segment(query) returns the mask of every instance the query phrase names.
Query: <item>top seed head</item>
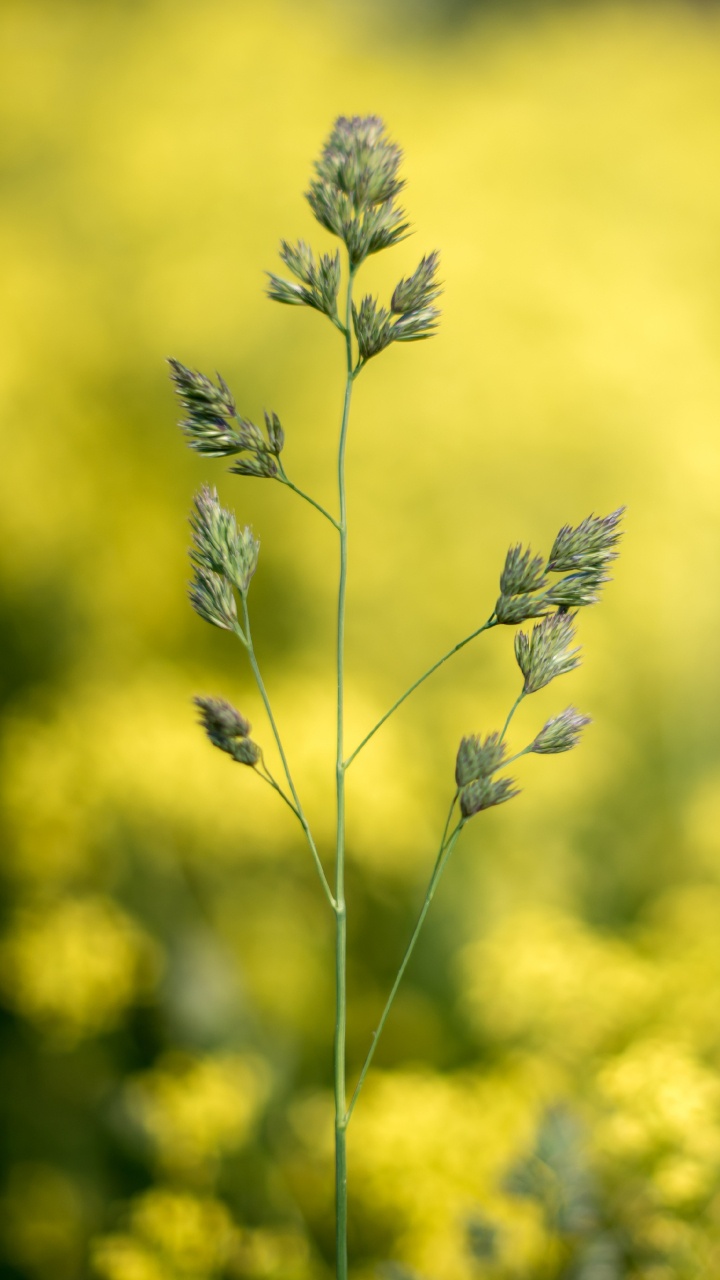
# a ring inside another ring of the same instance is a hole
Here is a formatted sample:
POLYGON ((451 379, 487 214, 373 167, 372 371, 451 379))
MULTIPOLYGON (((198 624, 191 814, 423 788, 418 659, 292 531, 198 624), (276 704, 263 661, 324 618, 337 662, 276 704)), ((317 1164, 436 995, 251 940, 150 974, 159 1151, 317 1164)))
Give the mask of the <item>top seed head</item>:
POLYGON ((338 117, 315 168, 321 182, 350 196, 356 213, 393 199, 404 186, 404 181, 397 176, 402 157, 401 149, 386 137, 384 121, 375 116, 363 117, 338 117))
POLYGON ((404 185, 398 174, 402 154, 399 148, 387 138, 384 123, 377 116, 364 117, 339 117, 315 167, 316 175, 306 196, 318 221, 346 244, 353 270, 369 255, 394 244, 403 238, 407 230, 403 212, 393 201, 404 185))

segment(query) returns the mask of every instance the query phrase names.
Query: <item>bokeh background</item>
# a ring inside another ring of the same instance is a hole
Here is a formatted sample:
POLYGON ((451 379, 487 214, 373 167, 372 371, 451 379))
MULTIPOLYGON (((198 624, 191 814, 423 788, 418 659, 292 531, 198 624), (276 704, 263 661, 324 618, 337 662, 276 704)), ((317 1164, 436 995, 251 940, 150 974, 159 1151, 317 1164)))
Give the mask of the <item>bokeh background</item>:
MULTIPOLYGON (((392 1280, 683 1280, 720 1273, 720 761, 718 630, 720 622, 720 14, 707 3, 477 5, 338 0, 4 0, 0 9, 2 208, 0 555, 2 938, 0 942, 0 1256, 8 1280, 328 1280, 332 1273, 331 1073, 333 924, 293 820, 253 775, 211 749, 194 723, 193 693, 225 695, 250 716, 261 744, 270 737, 239 645, 199 621, 185 602, 187 515, 195 488, 207 479, 263 540, 251 598, 258 651, 306 806, 327 855, 332 832, 334 535, 324 522, 280 485, 230 476, 184 449, 163 357, 225 375, 244 414, 280 413, 290 476, 330 505, 344 361, 340 336, 318 315, 269 304, 263 290, 281 236, 331 247, 302 199, 313 160, 337 113, 381 113, 406 152, 407 208, 418 234, 365 268, 366 285, 384 292, 437 246, 446 287, 442 328, 433 342, 389 350, 358 381, 349 452, 352 540, 348 629, 349 741, 357 740, 413 677, 489 615, 507 545, 521 539, 546 552, 559 525, 628 504, 626 540, 604 603, 581 616, 584 667, 525 703, 512 729, 518 746, 571 700, 596 721, 578 752, 521 762, 522 797, 474 820, 458 849, 393 1012, 351 1129, 352 1277, 392 1280)), ((458 737, 498 727, 519 685, 508 630, 498 630, 462 651, 380 733, 350 773, 350 1066, 358 1070, 423 894, 449 798, 458 737)))

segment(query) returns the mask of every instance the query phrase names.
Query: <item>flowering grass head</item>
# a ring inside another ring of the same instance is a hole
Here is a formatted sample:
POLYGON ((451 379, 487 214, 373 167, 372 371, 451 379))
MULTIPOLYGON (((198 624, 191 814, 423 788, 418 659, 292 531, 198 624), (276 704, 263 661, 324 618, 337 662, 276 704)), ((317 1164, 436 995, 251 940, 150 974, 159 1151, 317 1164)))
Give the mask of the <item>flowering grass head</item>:
POLYGON ((513 780, 502 771, 522 754, 559 755, 576 746, 589 719, 571 707, 547 721, 524 748, 509 756, 506 736, 519 702, 580 665, 580 648, 575 644, 577 612, 597 602, 617 552, 622 510, 560 528, 547 558, 518 542, 509 548, 500 575, 500 594, 486 623, 455 645, 411 684, 352 751, 347 752, 344 739, 345 610, 348 580, 345 459, 353 385, 366 365, 396 342, 407 343, 430 338, 439 326, 439 254, 426 252, 412 273, 399 279, 386 304, 371 293, 353 297, 356 275, 367 257, 390 248, 408 235, 408 222, 397 200, 405 184, 400 173, 402 154, 377 116, 338 117, 314 167, 307 198, 318 223, 345 246, 346 268, 343 273, 342 250, 320 253, 305 241, 281 240, 280 258, 288 275, 269 274, 269 299, 322 314, 341 333, 346 375, 337 454, 338 494, 334 515, 292 481, 282 460, 286 435, 276 414, 265 412, 264 429, 239 414, 233 395, 219 374, 218 383, 172 359, 171 375, 186 415, 181 424, 190 447, 207 457, 234 457, 230 470, 235 476, 279 481, 309 503, 334 527, 339 543, 336 666, 337 712, 335 775, 336 825, 333 883, 316 844, 295 783, 252 639, 248 592, 258 564, 259 543, 248 526, 240 527, 233 513, 221 505, 216 490, 205 484, 197 495, 191 521, 193 543, 190 554, 195 575, 190 594, 192 606, 206 620, 237 635, 242 642, 270 724, 283 771, 280 782, 270 772, 245 718, 224 698, 196 697, 202 727, 213 745, 247 766, 277 793, 297 819, 312 856, 328 905, 335 915, 336 985, 334 1060, 336 1180, 336 1280, 347 1279, 347 1130, 375 1050, 438 884, 465 825, 475 815, 503 804, 520 794, 513 780), (457 754, 452 801, 422 908, 352 1094, 348 1100, 345 1051, 347 1000, 347 905, 345 891, 345 799, 349 768, 389 717, 436 669, 484 631, 534 621, 531 632, 517 631, 513 649, 524 682, 501 730, 462 737, 457 754))
POLYGON ((250 738, 251 725, 229 702, 221 698, 203 697, 197 696, 194 700, 200 714, 200 721, 211 743, 240 763, 255 766, 261 758, 260 748, 250 738))

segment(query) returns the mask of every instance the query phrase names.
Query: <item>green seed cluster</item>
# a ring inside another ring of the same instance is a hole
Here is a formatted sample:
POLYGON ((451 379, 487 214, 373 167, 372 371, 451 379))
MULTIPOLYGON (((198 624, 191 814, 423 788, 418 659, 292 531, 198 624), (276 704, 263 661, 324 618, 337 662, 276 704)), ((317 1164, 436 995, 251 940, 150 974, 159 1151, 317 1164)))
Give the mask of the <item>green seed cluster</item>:
POLYGON ((483 810, 501 804, 518 794, 511 779, 495 779, 492 775, 501 767, 506 748, 498 733, 492 733, 483 740, 480 736, 463 737, 458 751, 455 774, 462 816, 466 819, 483 810))
POLYGON ((254 537, 249 526, 238 528, 235 515, 221 506, 215 488, 204 485, 196 496, 194 509, 190 520, 193 538, 190 554, 194 575, 190 588, 190 600, 197 613, 205 620, 226 630, 238 630, 235 590, 245 597, 258 563, 259 543, 254 537))
POLYGON ((354 270, 370 255, 396 244, 405 237, 408 227, 404 212, 394 201, 405 184, 398 176, 402 153, 399 147, 388 139, 383 121, 376 117, 339 117, 315 166, 315 176, 307 193, 307 199, 316 218, 327 230, 341 239, 347 248, 351 266, 354 270))
MULTIPOLYGON (((547 686, 554 679, 580 666, 580 647, 575 645, 577 610, 598 601, 601 587, 608 581, 607 567, 617 556, 623 507, 604 517, 589 516, 576 527, 565 525, 557 535, 548 560, 517 543, 509 548, 500 577, 500 594, 492 618, 492 624, 512 625, 539 618, 529 634, 519 630, 514 639, 515 656, 524 680, 519 700, 547 686), (564 575, 549 585, 549 574, 564 575)), ((511 779, 496 779, 492 776, 502 765, 505 753, 502 735, 492 734, 483 741, 477 737, 462 739, 456 763, 456 781, 463 818, 518 795, 511 779)), ((590 718, 571 707, 547 721, 531 743, 520 754, 558 754, 575 748, 590 718)))
POLYGON ((511 625, 546 615, 554 610, 569 611, 599 602, 602 587, 610 580, 606 570, 610 562, 617 557, 617 545, 621 536, 619 525, 625 509, 620 508, 605 517, 588 516, 576 529, 566 524, 558 533, 547 561, 518 544, 509 549, 500 579, 500 594, 495 607, 495 615, 498 622, 511 625), (548 586, 547 573, 566 575, 548 586))
POLYGON ((252 725, 225 699, 198 696, 193 700, 200 713, 200 721, 211 743, 221 750, 229 754, 238 762, 253 767, 261 760, 261 750, 249 736, 252 725))
POLYGON ((238 415, 234 398, 221 376, 217 374, 218 386, 202 373, 191 370, 175 359, 169 359, 171 377, 186 415, 180 424, 190 447, 201 455, 215 458, 240 455, 231 470, 239 474, 273 477, 278 474, 278 459, 284 443, 284 434, 277 414, 264 413, 266 434, 253 422, 238 415))
POLYGON ((323 254, 318 260, 309 245, 301 239, 294 247, 283 240, 280 253, 281 258, 298 282, 288 281, 272 273, 268 273, 270 281, 268 296, 273 300, 290 305, 308 306, 326 315, 335 323, 339 323, 337 305, 338 295, 341 279, 340 251, 332 255, 323 254))

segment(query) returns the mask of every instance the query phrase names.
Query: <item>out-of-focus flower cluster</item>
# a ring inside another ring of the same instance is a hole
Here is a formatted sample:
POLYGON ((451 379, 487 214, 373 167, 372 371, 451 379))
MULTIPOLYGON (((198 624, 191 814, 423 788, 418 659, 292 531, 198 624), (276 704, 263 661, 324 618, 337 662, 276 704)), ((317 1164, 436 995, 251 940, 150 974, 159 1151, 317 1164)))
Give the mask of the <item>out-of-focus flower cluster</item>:
POLYGON ((153 1069, 129 1080, 125 1093, 128 1111, 147 1139, 161 1168, 188 1176, 213 1166, 223 1155, 234 1151, 248 1140, 267 1093, 267 1067, 260 1060, 238 1055, 197 1058, 171 1057, 153 1069))
POLYGON ((115 903, 104 898, 87 896, 18 912, 0 947, 0 980, 7 1003, 56 1037, 70 1042, 115 1027, 127 1013, 128 1009, 152 989, 161 969, 161 950, 145 931, 115 903))
POLYGON ((193 1280, 197 1277, 209 1280, 225 1273, 236 1243, 236 1232, 228 1209, 216 1199, 171 1189, 156 1188, 137 1198, 129 1209, 127 1230, 100 1238, 93 1248, 93 1264, 97 1274, 111 1280, 193 1280))

